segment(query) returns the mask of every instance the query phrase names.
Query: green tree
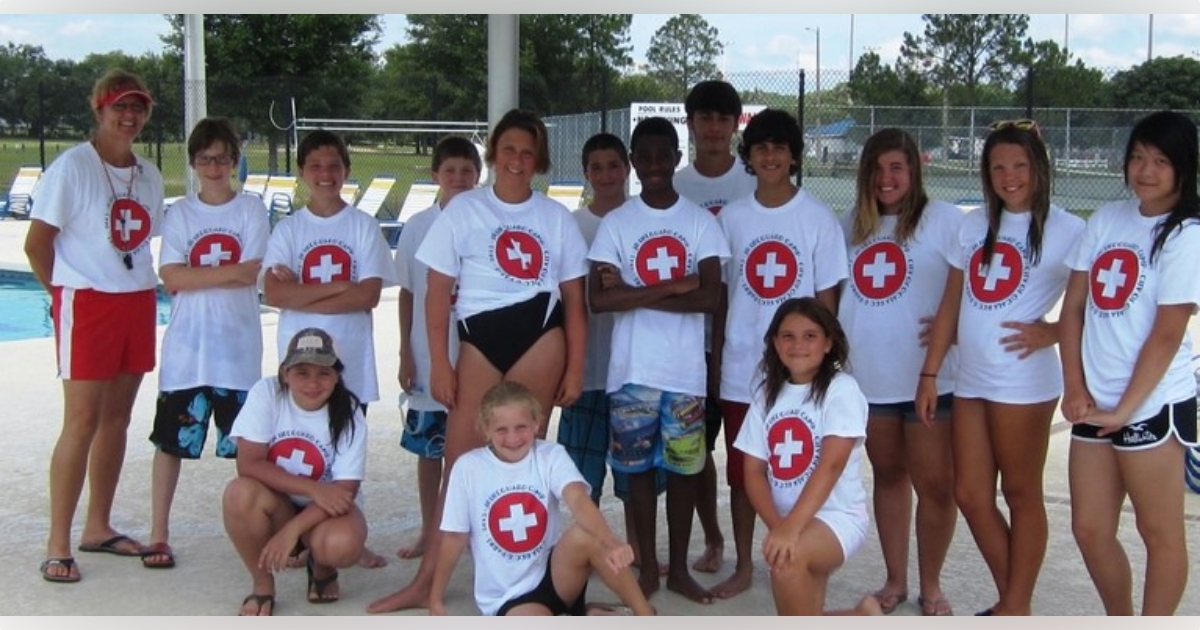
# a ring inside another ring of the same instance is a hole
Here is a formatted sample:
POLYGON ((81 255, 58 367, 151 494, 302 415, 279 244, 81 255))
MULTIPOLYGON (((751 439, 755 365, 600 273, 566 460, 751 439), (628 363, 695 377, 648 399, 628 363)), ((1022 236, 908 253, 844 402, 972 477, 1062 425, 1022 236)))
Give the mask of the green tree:
POLYGON ((1116 74, 1111 81, 1111 93, 1113 106, 1124 108, 1134 108, 1146 110, 1168 109, 1200 111, 1200 60, 1182 56, 1167 58, 1156 58, 1116 74))
POLYGON ((520 30, 522 47, 521 88, 521 105, 551 115, 600 109, 602 102, 619 75, 619 69, 631 64, 629 31, 633 16, 629 14, 540 14, 522 16, 520 30))
MULTIPOLYGON (((290 123, 290 99, 294 98, 298 113, 306 117, 328 117, 351 118, 364 114, 368 84, 374 75, 375 59, 373 48, 381 34, 379 16, 370 14, 208 14, 204 21, 209 112, 239 118, 246 128, 267 138, 269 147, 268 170, 279 172, 275 148, 283 133, 271 120, 270 113, 274 105, 276 122, 290 123)), ((169 15, 173 32, 164 38, 171 53, 182 54, 182 16, 169 15)))
POLYGON ((930 102, 928 92, 929 84, 921 74, 899 62, 893 67, 882 62, 880 56, 874 52, 868 52, 860 57, 850 77, 848 84, 850 95, 854 103, 861 106, 928 106, 930 102))
MULTIPOLYGON (((600 105, 601 95, 618 80, 618 70, 630 63, 629 29, 633 15, 526 14, 519 19, 520 105, 543 114, 567 113, 594 109, 600 105)), ((482 14, 452 15, 408 14, 408 44, 385 51, 381 83, 389 88, 396 107, 420 119, 443 120, 486 120, 487 66, 487 16, 482 14)))
MULTIPOLYGON (((1033 88, 1032 103, 1035 108, 1095 108, 1106 107, 1109 99, 1103 74, 1100 70, 1088 67, 1078 58, 1072 64, 1070 52, 1060 48, 1055 41, 1046 40, 1037 42, 1027 41, 1024 53, 1026 64, 1033 72, 1033 88)), ((1029 89, 1029 76, 1025 75, 1017 83, 1014 104, 1022 105, 1027 101, 1029 89)))
POLYGON ((655 32, 651 39, 647 54, 651 74, 660 79, 674 91, 673 97, 682 99, 693 84, 702 80, 721 78, 715 62, 725 48, 719 37, 719 31, 698 14, 680 14, 671 18, 655 32))
POLYGON ((1014 70, 1022 59, 1021 44, 1028 27, 1029 16, 1025 14, 924 14, 925 29, 921 37, 905 31, 900 55, 907 65, 919 70, 933 85, 942 90, 944 99, 949 99, 951 86, 964 85, 963 100, 955 105, 975 105, 979 103, 979 86, 988 82, 1003 85, 1012 85, 1014 70))
POLYGON ((20 45, 10 42, 4 46, 0 46, 0 118, 7 123, 9 131, 13 134, 22 134, 32 129, 39 119, 39 91, 45 91, 45 83, 52 71, 53 62, 47 58, 42 47, 25 44, 20 45))

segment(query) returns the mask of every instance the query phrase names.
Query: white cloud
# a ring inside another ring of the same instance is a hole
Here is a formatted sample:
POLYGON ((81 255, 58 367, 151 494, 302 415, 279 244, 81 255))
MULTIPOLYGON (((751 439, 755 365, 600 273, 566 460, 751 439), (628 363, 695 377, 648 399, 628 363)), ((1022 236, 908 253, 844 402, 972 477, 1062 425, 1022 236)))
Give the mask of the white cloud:
POLYGON ((81 21, 73 21, 62 25, 58 30, 58 34, 69 37, 94 34, 99 32, 99 24, 93 20, 90 19, 81 21))
POLYGON ((0 22, 0 40, 18 43, 32 44, 36 43, 33 33, 27 30, 10 26, 0 22))

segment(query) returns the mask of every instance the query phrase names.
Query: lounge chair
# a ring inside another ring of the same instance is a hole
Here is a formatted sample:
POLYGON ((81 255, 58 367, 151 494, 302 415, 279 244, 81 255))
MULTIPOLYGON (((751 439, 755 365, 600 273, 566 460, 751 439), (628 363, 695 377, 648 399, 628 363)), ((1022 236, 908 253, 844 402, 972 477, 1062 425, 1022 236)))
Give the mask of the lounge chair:
POLYGON ((347 205, 354 205, 360 191, 360 183, 354 179, 350 179, 345 181, 341 190, 340 195, 347 205))
POLYGON ((42 173, 42 168, 38 166, 20 166, 0 209, 0 217, 28 218, 33 204, 33 193, 36 185, 42 173))

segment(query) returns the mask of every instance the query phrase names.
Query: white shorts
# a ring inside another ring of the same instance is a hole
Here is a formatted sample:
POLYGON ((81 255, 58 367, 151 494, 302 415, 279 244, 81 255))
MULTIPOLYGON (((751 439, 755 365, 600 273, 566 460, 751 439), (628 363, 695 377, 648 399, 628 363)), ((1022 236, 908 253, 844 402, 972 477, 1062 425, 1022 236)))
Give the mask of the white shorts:
POLYGON ((838 540, 843 553, 843 564, 860 548, 867 536, 871 518, 864 507, 861 511, 821 510, 814 516, 828 526, 838 540))

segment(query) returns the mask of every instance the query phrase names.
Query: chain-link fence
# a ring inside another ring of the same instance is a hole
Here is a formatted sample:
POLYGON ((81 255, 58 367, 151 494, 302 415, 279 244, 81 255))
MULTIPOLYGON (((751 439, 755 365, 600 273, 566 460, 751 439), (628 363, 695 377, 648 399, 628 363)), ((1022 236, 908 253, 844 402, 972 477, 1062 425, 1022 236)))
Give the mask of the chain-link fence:
MULTIPOLYGON (((739 91, 745 105, 781 108, 798 115, 806 132, 800 179, 803 186, 841 212, 853 205, 855 167, 864 141, 884 126, 907 129, 921 148, 929 193, 936 198, 967 203, 982 197, 978 153, 992 121, 1028 117, 1038 120, 1053 157, 1053 201, 1071 210, 1086 211, 1126 194, 1120 164, 1129 128, 1149 111, 1083 108, 1036 109, 1024 93, 989 91, 988 99, 1007 103, 973 107, 928 106, 905 107, 854 101, 847 72, 824 70, 819 77, 795 70, 729 73, 726 77, 739 91)), ((189 100, 196 103, 204 93, 209 114, 233 117, 246 137, 241 174, 296 175, 296 138, 315 125, 339 130, 351 148, 351 175, 364 190, 376 176, 392 176, 397 181, 382 203, 379 217, 397 217, 412 183, 429 180, 429 149, 440 136, 454 132, 443 117, 438 124, 416 120, 369 121, 353 113, 376 107, 389 96, 362 90, 348 90, 344 99, 321 97, 303 77, 247 79, 186 86, 181 79, 154 76, 151 87, 157 101, 153 117, 141 137, 138 151, 161 164, 169 196, 184 194, 187 184, 184 111, 189 100)), ((588 137, 603 130, 628 139, 631 129, 631 103, 682 103, 686 94, 682 86, 672 88, 659 83, 622 80, 589 97, 548 106, 546 86, 521 85, 520 104, 542 111, 549 130, 553 171, 535 182, 540 188, 559 181, 582 183, 581 149, 588 137), (587 111, 545 113, 544 106, 587 111)), ((85 134, 76 126, 52 130, 57 139, 0 138, 0 191, 5 190, 20 164, 47 164, 85 134)), ((481 93, 473 110, 460 133, 482 143, 486 135, 486 94, 481 93)), ((296 189, 296 203, 303 204, 308 194, 301 182, 296 189)), ((589 77, 580 77, 575 86, 591 85, 589 77)))

